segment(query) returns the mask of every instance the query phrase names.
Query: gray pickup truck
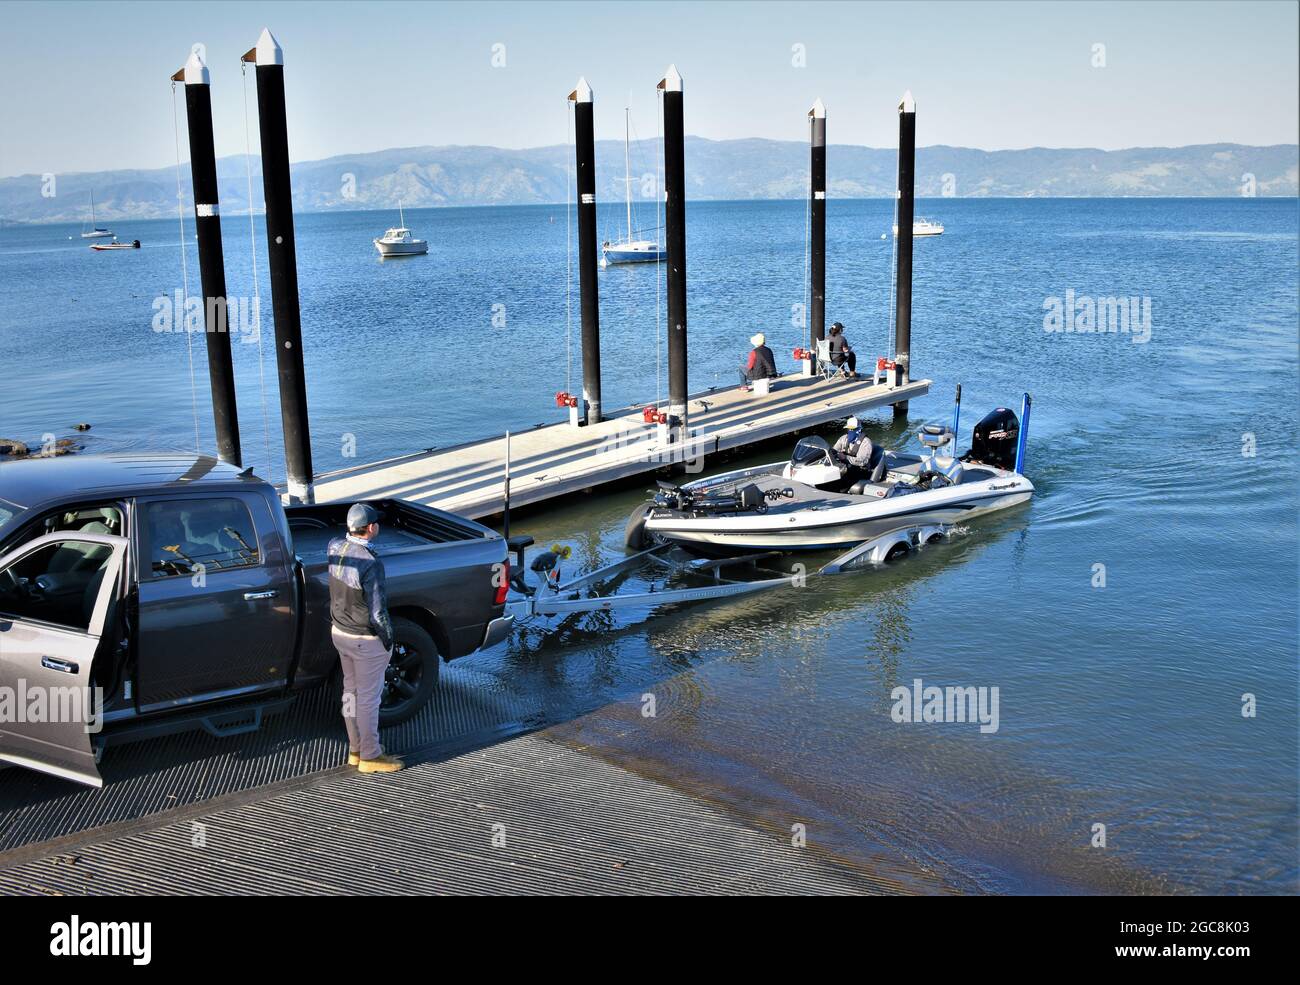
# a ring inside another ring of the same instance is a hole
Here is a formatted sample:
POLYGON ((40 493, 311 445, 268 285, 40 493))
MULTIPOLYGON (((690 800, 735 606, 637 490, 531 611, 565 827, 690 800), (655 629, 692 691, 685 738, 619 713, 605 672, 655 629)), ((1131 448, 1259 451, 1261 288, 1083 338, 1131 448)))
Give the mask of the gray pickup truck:
MULTIPOLYGON (((0 760, 99 786, 98 757, 105 742, 200 727, 219 735, 247 731, 298 690, 334 680, 338 659, 330 638, 326 544, 343 531, 348 503, 284 507, 271 484, 210 458, 133 455, 91 455, 0 463, 0 760)), ((506 543, 495 531, 447 512, 396 500, 373 500, 382 520, 376 547, 385 565, 396 640, 381 709, 381 726, 405 721, 426 703, 438 685, 440 661, 460 657, 504 639, 511 626, 504 607, 509 572, 506 543)))

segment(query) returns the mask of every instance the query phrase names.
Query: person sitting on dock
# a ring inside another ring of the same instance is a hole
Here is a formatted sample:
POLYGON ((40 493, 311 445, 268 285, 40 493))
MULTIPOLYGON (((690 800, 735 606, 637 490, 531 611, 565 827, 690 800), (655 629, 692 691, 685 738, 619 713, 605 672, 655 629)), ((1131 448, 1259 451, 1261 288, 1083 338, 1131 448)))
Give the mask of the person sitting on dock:
POLYGON ((750 341, 753 347, 741 372, 742 383, 748 389, 755 380, 776 378, 780 375, 776 369, 774 356, 771 350, 765 343, 765 335, 760 332, 751 337, 750 341))
POLYGON ((842 323, 836 322, 831 326, 829 338, 831 363, 837 367, 844 367, 847 363, 847 375, 849 379, 856 379, 856 355, 844 334, 844 328, 842 323))

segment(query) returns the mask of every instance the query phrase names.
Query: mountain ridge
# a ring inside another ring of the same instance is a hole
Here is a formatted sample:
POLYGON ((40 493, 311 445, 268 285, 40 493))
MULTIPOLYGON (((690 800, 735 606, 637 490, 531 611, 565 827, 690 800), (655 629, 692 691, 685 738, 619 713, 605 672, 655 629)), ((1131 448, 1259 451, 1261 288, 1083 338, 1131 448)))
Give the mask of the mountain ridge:
MULTIPOLYGON (((1293 145, 1254 146, 1219 143, 1172 148, 1148 147, 1107 151, 1093 148, 1033 148, 994 151, 939 145, 917 149, 917 195, 923 197, 1236 197, 1251 180, 1258 196, 1300 195, 1300 147, 1293 145)), ((573 165, 571 147, 560 145, 518 150, 479 145, 425 145, 334 156, 291 165, 296 212, 386 209, 400 201, 412 208, 489 205, 562 204, 567 200, 573 165)), ((94 189, 97 217, 107 222, 173 216, 176 208, 176 167, 56 174, 54 196, 41 194, 48 187, 42 174, 0 178, 0 223, 17 224, 80 221, 87 218, 89 193, 94 189)), ((803 199, 807 189, 808 149, 806 142, 751 138, 716 140, 693 136, 686 139, 687 197, 695 200, 803 199)), ((832 198, 889 198, 893 193, 897 153, 892 149, 832 144, 828 150, 828 195, 832 198)), ((222 212, 241 215, 248 211, 246 162, 242 154, 217 160, 222 212)), ((618 140, 597 141, 598 198, 608 202, 624 198, 623 144, 618 140)), ((634 195, 654 201, 660 142, 652 139, 632 142, 634 195)), ((255 212, 261 210, 260 158, 252 158, 255 212)), ((190 203, 188 166, 182 165, 182 186, 185 203, 190 203)))

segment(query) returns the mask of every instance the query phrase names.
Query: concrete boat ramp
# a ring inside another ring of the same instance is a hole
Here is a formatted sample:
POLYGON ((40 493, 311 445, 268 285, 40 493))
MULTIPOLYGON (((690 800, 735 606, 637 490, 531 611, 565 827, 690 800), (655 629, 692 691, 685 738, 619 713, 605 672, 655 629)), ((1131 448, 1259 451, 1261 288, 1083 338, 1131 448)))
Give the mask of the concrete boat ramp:
MULTIPOLYGON (((892 386, 862 378, 856 381, 825 381, 819 376, 789 375, 776 380, 769 395, 754 395, 737 387, 694 395, 687 406, 691 436, 686 442, 667 443, 659 426, 646 423, 640 408, 629 408, 591 426, 577 427, 564 423, 535 428, 511 436, 511 506, 527 506, 689 461, 811 429, 886 405, 915 399, 929 392, 929 379, 892 386)), ((314 492, 319 503, 399 497, 478 519, 499 514, 503 507, 506 443, 504 435, 319 475, 314 492)))
POLYGON ((398 774, 366 777, 344 766, 132 822, 124 822, 0 855, 0 893, 24 895, 357 894, 709 894, 877 894, 905 892, 904 885, 815 846, 795 847, 787 834, 768 831, 730 810, 603 760, 581 746, 535 732, 446 759, 417 762, 398 774))

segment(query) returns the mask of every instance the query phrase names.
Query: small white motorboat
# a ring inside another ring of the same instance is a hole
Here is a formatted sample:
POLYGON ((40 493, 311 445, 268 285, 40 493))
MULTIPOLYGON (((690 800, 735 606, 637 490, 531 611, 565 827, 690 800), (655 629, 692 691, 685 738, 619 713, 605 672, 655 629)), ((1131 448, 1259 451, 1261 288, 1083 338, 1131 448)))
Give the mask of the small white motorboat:
POLYGON ((97 251, 104 251, 121 250, 138 249, 142 246, 139 240, 135 240, 128 242, 120 242, 114 237, 112 242, 107 244, 91 244, 90 249, 97 251))
POLYGON ((114 235, 109 229, 95 226, 95 216, 93 192, 90 195, 90 200, 91 226, 88 231, 84 226, 80 238, 87 239, 106 238, 114 235))
POLYGON ((918 434, 924 453, 910 454, 867 445, 869 460, 861 467, 846 462, 821 436, 801 438, 789 461, 730 472, 678 486, 661 481, 655 498, 634 511, 625 530, 626 545, 634 550, 669 541, 710 555, 720 551, 819 550, 862 544, 901 530, 920 527, 945 528, 968 519, 1029 501, 1035 486, 1022 473, 1031 399, 1027 393, 1022 408, 1023 425, 1010 408, 996 408, 975 426, 970 450, 959 457, 955 449, 959 407, 954 413, 954 426, 926 425, 918 434))
MULTIPOLYGON (((944 231, 944 227, 940 222, 931 220, 921 217, 916 217, 913 223, 913 237, 934 236, 941 235, 944 231)), ((898 236, 898 226, 894 224, 893 229, 894 236, 898 236)))
POLYGON ((399 219, 401 225, 387 230, 383 236, 372 240, 381 257, 425 255, 428 251, 428 241, 414 238, 409 229, 405 227, 401 203, 399 201, 399 219))

